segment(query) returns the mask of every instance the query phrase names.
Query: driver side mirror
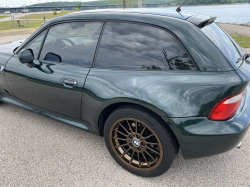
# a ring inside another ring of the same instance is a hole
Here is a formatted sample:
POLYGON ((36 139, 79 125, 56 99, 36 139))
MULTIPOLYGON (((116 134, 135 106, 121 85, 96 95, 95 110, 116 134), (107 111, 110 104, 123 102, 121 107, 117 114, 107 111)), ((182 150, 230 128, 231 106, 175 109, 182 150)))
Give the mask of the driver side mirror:
POLYGON ((32 49, 24 49, 20 51, 19 54, 19 61, 24 64, 26 63, 28 64, 32 64, 34 59, 34 55, 32 49))

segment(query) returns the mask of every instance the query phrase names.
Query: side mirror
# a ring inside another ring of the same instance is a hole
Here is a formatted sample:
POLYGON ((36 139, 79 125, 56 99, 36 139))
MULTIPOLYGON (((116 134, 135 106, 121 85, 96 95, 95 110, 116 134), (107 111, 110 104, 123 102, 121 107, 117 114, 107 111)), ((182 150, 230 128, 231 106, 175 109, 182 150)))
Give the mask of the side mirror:
POLYGON ((32 49, 24 49, 20 51, 19 54, 19 61, 24 64, 25 63, 32 64, 34 59, 34 55, 32 49))
POLYGON ((48 53, 47 53, 44 59, 44 60, 48 61, 57 62, 61 62, 62 60, 60 56, 56 54, 50 52, 48 53))

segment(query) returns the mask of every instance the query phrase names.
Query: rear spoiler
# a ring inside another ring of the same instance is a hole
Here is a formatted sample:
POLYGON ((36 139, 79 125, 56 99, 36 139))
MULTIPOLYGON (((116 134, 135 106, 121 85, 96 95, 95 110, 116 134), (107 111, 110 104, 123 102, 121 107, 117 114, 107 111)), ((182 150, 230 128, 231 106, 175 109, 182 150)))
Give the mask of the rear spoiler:
POLYGON ((201 28, 208 24, 213 22, 217 17, 211 17, 203 15, 197 14, 194 15, 186 19, 187 21, 192 23, 199 27, 200 28, 201 28))

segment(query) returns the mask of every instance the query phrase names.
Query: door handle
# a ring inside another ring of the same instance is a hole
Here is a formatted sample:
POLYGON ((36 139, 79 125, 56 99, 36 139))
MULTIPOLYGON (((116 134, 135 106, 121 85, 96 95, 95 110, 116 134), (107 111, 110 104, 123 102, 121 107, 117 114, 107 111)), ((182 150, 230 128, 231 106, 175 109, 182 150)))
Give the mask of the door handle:
POLYGON ((64 84, 63 85, 66 87, 68 87, 72 88, 74 86, 78 85, 78 84, 77 80, 73 79, 65 78, 61 78, 60 82, 64 84))

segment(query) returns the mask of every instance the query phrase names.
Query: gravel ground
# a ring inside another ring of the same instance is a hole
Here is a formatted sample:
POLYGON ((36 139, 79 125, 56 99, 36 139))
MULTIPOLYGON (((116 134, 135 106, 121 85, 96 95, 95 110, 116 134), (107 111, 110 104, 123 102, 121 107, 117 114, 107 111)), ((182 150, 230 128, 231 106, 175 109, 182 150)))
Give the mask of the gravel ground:
POLYGON ((244 139, 242 148, 233 150, 229 152, 211 157, 188 160, 184 160, 179 153, 177 157, 169 171, 161 176, 154 178, 144 178, 133 175, 122 168, 113 160, 106 148, 103 138, 65 124, 9 104, 0 103, 0 112, 3 117, 0 123, 0 186, 103 186, 195 186, 250 186, 250 132, 244 139))
MULTIPOLYGON (((222 154, 210 157, 188 160, 184 160, 180 152, 169 171, 161 176, 154 178, 144 178, 133 175, 122 168, 115 162, 107 150, 103 138, 54 120, 15 106, 10 104, 0 103, 0 113, 2 117, 0 124, 0 186, 6 187, 7 186, 148 186, 219 186, 250 186, 250 131, 244 139, 242 147, 222 154)), ((0 37, 0 43, 4 43, 9 40, 25 39, 29 35, 7 37, 0 37)))
POLYGON ((250 26, 246 26, 242 25, 233 24, 219 23, 220 26, 228 32, 228 33, 233 34, 237 33, 237 34, 245 36, 250 37, 250 26))

